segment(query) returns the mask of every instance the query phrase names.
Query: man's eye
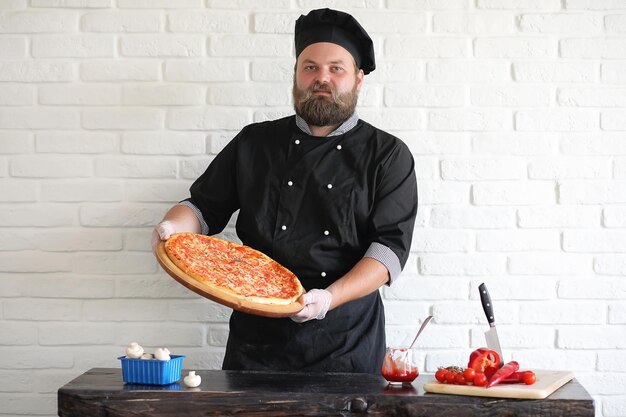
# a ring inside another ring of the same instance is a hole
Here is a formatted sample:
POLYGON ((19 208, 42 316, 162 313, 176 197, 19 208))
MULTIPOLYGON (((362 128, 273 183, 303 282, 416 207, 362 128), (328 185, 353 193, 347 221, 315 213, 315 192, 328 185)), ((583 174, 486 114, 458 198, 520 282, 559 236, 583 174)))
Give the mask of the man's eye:
POLYGON ((343 70, 343 68, 341 67, 335 66, 337 67, 332 67, 332 71, 337 72, 339 72, 343 70))

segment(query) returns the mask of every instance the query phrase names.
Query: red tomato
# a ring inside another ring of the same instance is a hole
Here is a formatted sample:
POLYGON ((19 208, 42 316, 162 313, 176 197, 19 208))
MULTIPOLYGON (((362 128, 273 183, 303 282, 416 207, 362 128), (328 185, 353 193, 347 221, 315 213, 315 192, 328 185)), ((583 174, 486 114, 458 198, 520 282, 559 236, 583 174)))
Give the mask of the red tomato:
POLYGON ((526 371, 522 376, 522 382, 527 385, 531 385, 535 383, 536 382, 536 378, 535 374, 531 371, 526 371))
POLYGON ((435 376, 436 380, 440 382, 444 382, 446 379, 447 370, 443 368, 439 368, 435 374, 435 376))
POLYGON ((452 384, 456 382, 456 373, 451 371, 447 371, 446 378, 446 382, 452 384))
POLYGON ((472 368, 466 368, 463 373, 463 374, 465 378, 466 382, 470 383, 473 381, 476 374, 476 371, 472 368))
POLYGON ((487 378, 484 373, 476 373, 476 374, 473 380, 473 384, 476 386, 486 386, 487 382, 488 382, 487 378))
POLYGON ((467 385, 467 383, 463 373, 457 373, 455 377, 455 380, 456 384, 461 385, 467 385))

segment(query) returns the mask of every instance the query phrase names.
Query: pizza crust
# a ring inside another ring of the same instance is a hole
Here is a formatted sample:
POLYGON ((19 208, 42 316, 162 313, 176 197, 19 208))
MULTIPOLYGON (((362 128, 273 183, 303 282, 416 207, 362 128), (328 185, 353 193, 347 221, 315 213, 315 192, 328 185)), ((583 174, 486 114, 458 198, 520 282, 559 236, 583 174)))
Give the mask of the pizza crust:
POLYGON ((255 255, 266 261, 274 267, 291 275, 293 280, 290 284, 295 285, 295 294, 287 298, 239 294, 229 288, 217 285, 205 279, 186 267, 185 263, 176 257, 168 253, 167 242, 161 242, 157 247, 156 253, 158 262, 168 274, 180 283, 195 292, 205 297, 236 310, 269 317, 288 317, 300 311, 303 307, 300 297, 305 291, 298 279, 293 273, 264 254, 246 246, 211 237, 222 242, 242 248, 246 251, 254 251, 255 255))

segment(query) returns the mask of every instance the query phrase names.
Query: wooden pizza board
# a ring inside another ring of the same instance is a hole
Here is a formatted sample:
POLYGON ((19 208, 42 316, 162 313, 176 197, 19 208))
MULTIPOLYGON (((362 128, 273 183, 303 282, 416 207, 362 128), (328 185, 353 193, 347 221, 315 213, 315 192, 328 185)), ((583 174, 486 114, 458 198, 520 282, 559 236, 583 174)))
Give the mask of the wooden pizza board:
POLYGON ((543 399, 574 378, 574 374, 569 371, 534 370, 536 377, 536 382, 531 385, 526 385, 521 383, 511 384, 499 384, 490 388, 440 383, 434 379, 430 382, 425 383, 423 387, 426 392, 444 394, 449 394, 488 397, 525 399, 543 399))
POLYGON ((156 256, 159 263, 164 270, 174 279, 189 289, 202 296, 223 305, 239 311, 262 316, 278 318, 283 317, 288 317, 298 312, 304 307, 299 300, 293 303, 286 305, 270 305, 237 298, 230 294, 205 284, 191 277, 175 265, 169 258, 165 250, 165 242, 161 241, 156 249, 156 256))

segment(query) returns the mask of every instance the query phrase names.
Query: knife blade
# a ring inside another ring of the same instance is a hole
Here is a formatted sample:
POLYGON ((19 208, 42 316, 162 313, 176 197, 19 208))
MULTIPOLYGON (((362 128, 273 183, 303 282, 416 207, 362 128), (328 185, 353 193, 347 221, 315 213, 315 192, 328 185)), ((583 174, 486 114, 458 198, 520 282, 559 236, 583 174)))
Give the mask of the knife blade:
POLYGON ((488 348, 494 350, 499 354, 502 361, 503 359, 500 343, 495 323, 495 319, 492 301, 488 290, 485 284, 483 282, 479 287, 480 297, 483 309, 490 327, 490 329, 485 332, 485 337, 488 348))

